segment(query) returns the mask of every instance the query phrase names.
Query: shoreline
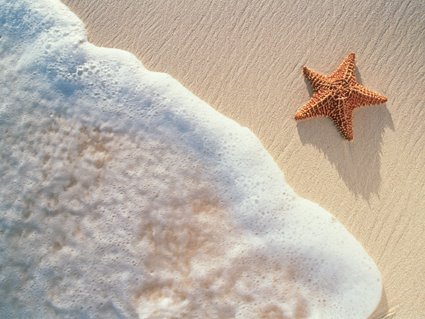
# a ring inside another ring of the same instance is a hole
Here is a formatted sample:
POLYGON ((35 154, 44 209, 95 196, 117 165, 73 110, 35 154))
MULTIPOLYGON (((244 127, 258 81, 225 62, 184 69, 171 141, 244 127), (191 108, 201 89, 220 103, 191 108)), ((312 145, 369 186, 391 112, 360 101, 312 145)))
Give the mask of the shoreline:
POLYGON ((414 42, 422 32, 421 26, 410 29, 411 19, 418 19, 422 16, 409 14, 425 9, 419 2, 403 10, 385 7, 378 24, 365 23, 358 25, 359 32, 350 37, 349 31, 363 15, 368 22, 378 19, 378 9, 383 2, 367 3, 362 9, 347 3, 334 8, 330 21, 316 26, 332 7, 328 2, 321 8, 314 9, 302 4, 286 7, 276 2, 271 3, 219 5, 204 6, 202 2, 193 0, 176 7, 167 6, 164 0, 154 4, 130 1, 126 7, 100 2, 93 4, 87 1, 63 1, 86 23, 90 41, 97 45, 121 48, 134 53, 148 69, 169 73, 198 96, 223 113, 255 133, 283 171, 288 182, 298 194, 316 202, 336 216, 361 243, 379 266, 384 280, 384 296, 379 313, 400 304, 396 318, 415 318, 422 314, 418 300, 425 297, 425 275, 419 271, 425 266, 425 258, 416 254, 424 250, 424 235, 419 227, 424 221, 425 204, 419 194, 425 193, 425 171, 423 164, 425 157, 424 139, 425 125, 419 122, 422 107, 420 85, 411 79, 419 81, 423 65, 414 70, 410 67, 412 59, 425 55, 424 48, 414 42), (322 73, 331 73, 350 49, 357 53, 357 71, 361 83, 389 97, 387 105, 360 109, 354 113, 354 140, 351 144, 342 139, 330 120, 318 119, 296 123, 292 119, 296 109, 308 100, 310 93, 300 70, 304 64, 322 73), (302 38, 300 42, 294 43, 293 38, 302 38), (395 47, 394 38, 399 39, 395 47), (410 55, 403 54, 409 49, 410 55))

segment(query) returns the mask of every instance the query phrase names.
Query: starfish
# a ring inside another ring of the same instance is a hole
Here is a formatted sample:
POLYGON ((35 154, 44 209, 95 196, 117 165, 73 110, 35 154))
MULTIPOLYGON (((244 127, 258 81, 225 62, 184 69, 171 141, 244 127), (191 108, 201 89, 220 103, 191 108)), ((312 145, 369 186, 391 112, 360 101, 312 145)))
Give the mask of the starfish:
POLYGON ((352 113, 355 108, 367 105, 385 103, 387 98, 364 87, 356 81, 355 72, 355 53, 350 53, 343 61, 337 69, 331 75, 327 76, 322 75, 306 67, 303 68, 303 73, 312 85, 314 93, 309 102, 300 108, 295 115, 295 120, 300 120, 320 116, 326 116, 331 118, 343 136, 349 140, 353 140, 352 113))

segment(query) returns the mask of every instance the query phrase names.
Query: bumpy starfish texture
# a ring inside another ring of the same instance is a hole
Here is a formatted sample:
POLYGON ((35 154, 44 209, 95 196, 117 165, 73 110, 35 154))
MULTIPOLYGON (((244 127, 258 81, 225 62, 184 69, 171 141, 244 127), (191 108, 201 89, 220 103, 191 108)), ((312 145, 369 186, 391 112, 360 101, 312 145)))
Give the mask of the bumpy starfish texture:
POLYGON ((326 116, 331 118, 343 136, 349 140, 353 140, 352 113, 355 108, 367 105, 383 103, 387 101, 386 97, 367 89, 356 81, 355 72, 355 54, 351 52, 331 75, 327 76, 322 75, 306 67, 303 68, 303 73, 312 85, 314 92, 309 102, 307 103, 296 112, 295 119, 300 120, 320 116, 326 116))

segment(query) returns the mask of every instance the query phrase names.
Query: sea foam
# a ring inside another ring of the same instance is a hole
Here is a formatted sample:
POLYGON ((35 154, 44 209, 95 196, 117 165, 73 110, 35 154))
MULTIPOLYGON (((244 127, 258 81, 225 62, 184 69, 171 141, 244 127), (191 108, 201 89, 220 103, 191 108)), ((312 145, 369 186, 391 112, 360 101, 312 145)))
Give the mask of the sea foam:
POLYGON ((124 51, 96 47, 87 41, 83 24, 58 0, 0 0, 0 210, 0 318, 335 318, 367 318, 379 302, 381 294, 380 273, 372 260, 346 229, 321 207, 296 195, 285 181, 282 173, 256 137, 249 130, 220 114, 187 90, 169 75, 147 71, 134 56, 124 51))

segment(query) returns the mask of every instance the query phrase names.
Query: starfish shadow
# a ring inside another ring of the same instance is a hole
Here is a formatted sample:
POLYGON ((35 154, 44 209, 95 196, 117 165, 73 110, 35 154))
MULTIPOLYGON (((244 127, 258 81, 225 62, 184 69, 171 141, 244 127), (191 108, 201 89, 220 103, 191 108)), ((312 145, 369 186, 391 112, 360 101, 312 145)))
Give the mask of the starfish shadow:
POLYGON ((359 111, 354 110, 354 140, 350 142, 344 139, 337 130, 330 119, 318 119, 298 122, 297 127, 302 144, 309 144, 313 145, 322 151, 336 168, 347 186, 354 194, 360 195, 366 199, 370 198, 371 194, 378 193, 381 180, 380 171, 381 161, 380 161, 382 137, 386 127, 394 128, 390 113, 384 104, 384 106, 365 108, 359 111))
MULTIPOLYGON (((348 141, 344 139, 329 118, 319 118, 302 121, 297 122, 297 128, 302 144, 310 144, 314 146, 324 153, 329 160, 338 171, 340 176, 349 189, 357 196, 361 196, 367 200, 369 200, 372 194, 377 194, 379 190, 381 181, 380 169, 381 165, 381 144, 385 128, 389 128, 394 131, 394 124, 389 111, 385 104, 380 105, 360 108, 354 110, 353 115, 353 121, 354 137, 353 141, 348 141)), ((361 83, 359 74, 357 74, 358 83, 361 83)), ((310 94, 312 94, 311 88, 308 84, 310 94)))

